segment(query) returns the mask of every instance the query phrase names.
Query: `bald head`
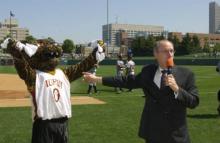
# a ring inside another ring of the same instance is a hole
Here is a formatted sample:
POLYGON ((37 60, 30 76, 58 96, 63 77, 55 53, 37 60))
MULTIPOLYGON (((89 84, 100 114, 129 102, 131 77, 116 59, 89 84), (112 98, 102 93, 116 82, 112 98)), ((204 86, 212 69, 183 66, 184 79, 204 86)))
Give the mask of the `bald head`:
POLYGON ((164 39, 166 40, 161 40, 156 42, 156 46, 154 47, 154 51, 158 51, 161 47, 164 47, 168 45, 174 48, 173 43, 171 41, 164 39))
POLYGON ((160 66, 160 67, 165 68, 166 68, 166 64, 167 60, 171 57, 174 57, 174 47, 172 43, 173 42, 171 42, 167 40, 161 40, 157 42, 155 47, 154 48, 154 55, 157 61, 160 66))

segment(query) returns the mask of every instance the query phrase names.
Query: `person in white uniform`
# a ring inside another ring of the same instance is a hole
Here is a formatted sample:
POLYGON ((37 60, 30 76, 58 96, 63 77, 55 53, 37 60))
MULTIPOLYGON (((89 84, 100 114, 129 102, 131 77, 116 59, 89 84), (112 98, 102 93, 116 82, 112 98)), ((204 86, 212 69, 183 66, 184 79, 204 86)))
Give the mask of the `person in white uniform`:
MULTIPOLYGON (((132 55, 128 55, 127 62, 125 66, 126 68, 126 74, 127 78, 132 79, 132 81, 135 77, 135 63, 132 59, 132 55)), ((132 88, 130 88, 129 87, 128 92, 131 92, 132 90, 132 88)))
MULTIPOLYGON (((90 95, 92 94, 92 88, 96 94, 98 91, 97 90, 96 83, 89 83, 89 85, 87 93, 90 95)), ((96 75, 97 70, 98 66, 98 64, 95 64, 91 70, 89 72, 94 75, 96 75)))
MULTIPOLYGON (((117 77, 122 78, 123 75, 124 77, 124 71, 125 67, 123 59, 121 54, 118 54, 118 60, 116 62, 116 75, 117 77)), ((118 93, 122 92, 124 90, 120 87, 115 87, 115 91, 118 93)))

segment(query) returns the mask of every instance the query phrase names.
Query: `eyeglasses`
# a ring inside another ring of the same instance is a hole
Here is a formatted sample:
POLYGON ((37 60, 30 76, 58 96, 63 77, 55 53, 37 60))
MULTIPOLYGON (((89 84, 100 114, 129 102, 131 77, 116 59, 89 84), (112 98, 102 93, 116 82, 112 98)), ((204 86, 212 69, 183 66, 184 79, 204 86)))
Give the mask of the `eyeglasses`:
POLYGON ((58 52, 47 52, 49 53, 45 53, 44 56, 45 59, 58 58, 63 55, 58 52))
POLYGON ((175 50, 171 49, 169 50, 159 50, 158 52, 166 54, 168 53, 173 54, 175 53, 175 50))

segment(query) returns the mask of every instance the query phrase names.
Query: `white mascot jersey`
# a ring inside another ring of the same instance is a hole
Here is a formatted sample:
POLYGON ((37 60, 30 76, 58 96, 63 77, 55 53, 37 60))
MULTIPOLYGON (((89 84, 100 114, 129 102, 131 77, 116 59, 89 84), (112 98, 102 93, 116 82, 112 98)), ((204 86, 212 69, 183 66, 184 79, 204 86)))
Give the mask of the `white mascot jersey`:
POLYGON ((36 80, 35 99, 36 105, 34 106, 37 117, 41 118, 44 120, 56 119, 57 118, 66 117, 70 118, 72 115, 71 109, 70 92, 70 85, 69 81, 61 69, 56 69, 54 75, 44 72, 36 70, 36 80))

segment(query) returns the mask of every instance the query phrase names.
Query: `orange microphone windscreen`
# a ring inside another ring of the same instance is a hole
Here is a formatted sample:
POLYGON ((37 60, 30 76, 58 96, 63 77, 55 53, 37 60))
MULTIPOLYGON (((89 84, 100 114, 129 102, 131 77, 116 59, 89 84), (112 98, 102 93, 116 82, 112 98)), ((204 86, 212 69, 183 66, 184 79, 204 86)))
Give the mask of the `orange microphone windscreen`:
POLYGON ((167 61, 167 67, 173 67, 174 66, 174 62, 172 57, 170 57, 167 61))

